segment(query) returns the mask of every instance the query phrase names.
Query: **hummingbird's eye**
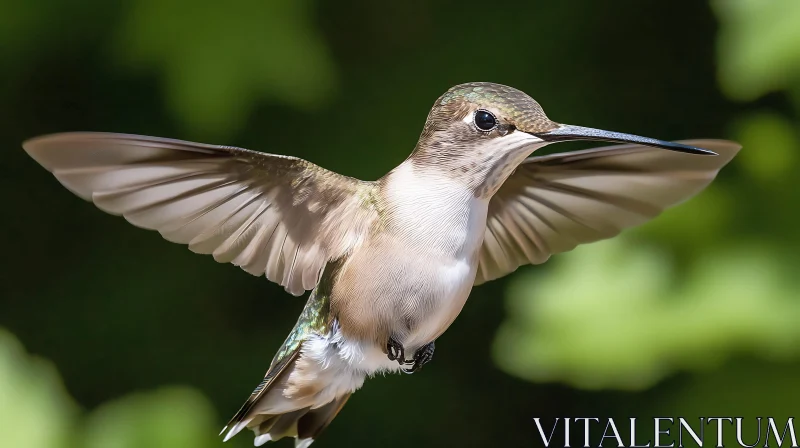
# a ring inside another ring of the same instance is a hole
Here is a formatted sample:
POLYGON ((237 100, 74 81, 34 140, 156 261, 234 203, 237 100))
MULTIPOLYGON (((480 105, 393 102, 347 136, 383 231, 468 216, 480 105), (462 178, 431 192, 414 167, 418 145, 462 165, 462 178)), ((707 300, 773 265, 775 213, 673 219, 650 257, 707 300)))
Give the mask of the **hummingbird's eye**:
POLYGON ((490 131, 497 125, 497 121, 494 115, 487 111, 483 110, 478 110, 475 114, 474 118, 474 122, 476 126, 480 129, 484 131, 490 131))

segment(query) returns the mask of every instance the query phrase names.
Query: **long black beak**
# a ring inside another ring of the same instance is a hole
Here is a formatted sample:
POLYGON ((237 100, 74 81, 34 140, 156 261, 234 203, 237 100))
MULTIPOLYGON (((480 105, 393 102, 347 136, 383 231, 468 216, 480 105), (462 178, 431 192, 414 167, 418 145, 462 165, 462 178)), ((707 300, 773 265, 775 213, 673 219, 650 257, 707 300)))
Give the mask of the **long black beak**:
POLYGON ((717 156, 715 152, 701 148, 645 137, 572 125, 562 125, 559 127, 549 131, 531 134, 547 142, 559 142, 581 140, 606 141, 609 142, 632 143, 661 148, 674 151, 692 154, 717 156))

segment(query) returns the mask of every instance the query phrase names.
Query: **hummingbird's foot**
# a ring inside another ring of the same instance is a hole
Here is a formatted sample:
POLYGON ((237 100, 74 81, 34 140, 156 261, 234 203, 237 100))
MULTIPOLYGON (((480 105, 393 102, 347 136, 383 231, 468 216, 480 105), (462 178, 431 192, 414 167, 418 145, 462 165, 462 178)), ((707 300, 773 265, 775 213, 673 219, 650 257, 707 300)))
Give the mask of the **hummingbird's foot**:
POLYGON ((417 350, 415 354, 413 360, 405 363, 407 365, 412 364, 410 368, 404 369, 402 370, 406 373, 411 374, 421 370, 421 368, 432 360, 435 349, 435 341, 433 341, 428 344, 424 346, 417 350))
POLYGON ((392 361, 396 361, 402 366, 405 362, 405 354, 403 345, 398 342, 392 337, 390 337, 387 343, 387 353, 388 359, 392 361))

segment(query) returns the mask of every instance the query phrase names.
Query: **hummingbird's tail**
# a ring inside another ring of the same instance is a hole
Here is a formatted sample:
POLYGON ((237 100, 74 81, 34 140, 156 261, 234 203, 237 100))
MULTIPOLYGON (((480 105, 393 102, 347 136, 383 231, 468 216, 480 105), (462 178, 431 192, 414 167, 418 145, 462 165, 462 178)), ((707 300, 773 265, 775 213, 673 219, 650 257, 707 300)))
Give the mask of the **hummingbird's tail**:
POLYGON ((242 407, 220 433, 226 433, 224 441, 228 440, 246 427, 255 433, 255 446, 261 446, 267 442, 287 437, 295 437, 295 448, 307 448, 330 423, 347 401, 352 392, 343 390, 336 384, 328 382, 330 375, 319 371, 324 368, 299 349, 284 362, 280 362, 272 366, 263 380, 256 388, 242 407))
POLYGON ((352 366, 348 357, 339 352, 340 339, 337 325, 314 325, 315 319, 328 306, 315 291, 311 296, 298 322, 273 360, 264 378, 237 413, 223 429, 225 442, 246 427, 255 432, 255 446, 285 437, 295 437, 295 447, 307 448, 329 424, 345 404, 352 392, 361 387, 366 375, 362 370, 352 366))

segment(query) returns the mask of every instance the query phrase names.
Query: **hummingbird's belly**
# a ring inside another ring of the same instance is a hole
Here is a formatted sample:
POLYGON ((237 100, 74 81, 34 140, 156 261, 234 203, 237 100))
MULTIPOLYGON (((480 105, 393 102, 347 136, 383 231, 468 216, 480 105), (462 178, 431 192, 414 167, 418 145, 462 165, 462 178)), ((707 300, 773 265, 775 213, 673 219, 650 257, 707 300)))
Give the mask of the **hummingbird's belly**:
POLYGON ((417 298, 418 305, 407 317, 414 323, 405 338, 404 345, 413 352, 418 348, 425 345, 439 337, 452 323, 461 311, 468 297, 475 279, 477 264, 468 259, 462 259, 440 264, 429 271, 429 290, 427 296, 417 298))
POLYGON ((473 286, 477 268, 477 252, 468 256, 460 257, 438 253, 411 251, 401 253, 396 251, 391 260, 371 258, 366 254, 355 255, 344 271, 331 296, 331 309, 340 323, 342 332, 348 339, 361 340, 375 345, 380 352, 384 352, 389 337, 402 344, 410 357, 419 348, 433 341, 447 329, 461 311, 473 286))
MULTIPOLYGON (((404 261, 397 260, 388 267, 383 263, 380 276, 373 272, 362 271, 358 289, 353 291, 363 295, 361 300, 350 300, 344 305, 332 301, 332 310, 337 318, 338 325, 336 339, 340 351, 339 358, 348 359, 356 370, 371 373, 379 371, 397 371, 401 366, 387 357, 385 348, 390 337, 404 346, 406 359, 410 360, 418 349, 437 339, 452 323, 463 308, 474 282, 477 263, 470 259, 442 260, 414 257, 404 261), (364 280, 376 278, 393 279, 387 282, 369 282, 364 280)), ((338 296, 334 292, 332 299, 338 296)))

